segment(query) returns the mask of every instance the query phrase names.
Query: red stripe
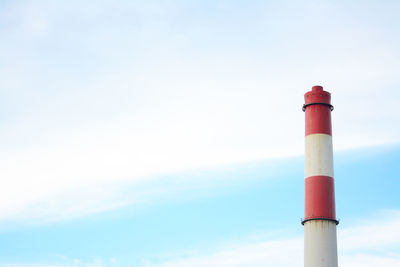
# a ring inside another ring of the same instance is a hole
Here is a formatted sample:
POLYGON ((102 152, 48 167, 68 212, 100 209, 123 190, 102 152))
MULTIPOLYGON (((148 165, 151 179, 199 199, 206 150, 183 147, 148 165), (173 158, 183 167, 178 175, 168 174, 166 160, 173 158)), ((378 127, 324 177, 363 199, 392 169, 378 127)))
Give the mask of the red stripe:
POLYGON ((305 219, 318 218, 323 218, 336 219, 335 210, 334 182, 334 178, 327 176, 312 176, 305 179, 305 219))
POLYGON ((318 105, 312 105, 307 107, 305 112, 306 120, 305 130, 306 129, 305 135, 320 133, 321 134, 325 134, 332 135, 331 120, 331 111, 329 106, 324 105, 320 105, 316 104, 318 105))
MULTIPOLYGON (((314 134, 318 133, 332 135, 331 120, 331 111, 329 106, 321 104, 316 104, 307 106, 305 110, 306 123, 305 128, 306 130, 305 135, 314 134)), ((323 103, 330 104, 331 96, 329 92, 323 90, 322 86, 314 86, 311 91, 308 92, 304 95, 305 99, 305 104, 319 103, 323 103)))

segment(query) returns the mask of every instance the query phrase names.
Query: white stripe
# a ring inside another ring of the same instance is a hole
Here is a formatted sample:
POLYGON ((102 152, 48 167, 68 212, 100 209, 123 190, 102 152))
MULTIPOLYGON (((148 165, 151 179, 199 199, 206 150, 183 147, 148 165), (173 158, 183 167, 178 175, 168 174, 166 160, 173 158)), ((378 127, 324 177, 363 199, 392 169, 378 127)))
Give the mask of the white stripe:
POLYGON ((333 168, 333 161, 332 140, 332 136, 325 134, 313 134, 305 136, 305 178, 312 176, 327 176, 334 177, 333 168))
POLYGON ((336 225, 334 222, 323 220, 314 220, 304 223, 304 267, 338 267, 337 252, 337 248, 336 225))

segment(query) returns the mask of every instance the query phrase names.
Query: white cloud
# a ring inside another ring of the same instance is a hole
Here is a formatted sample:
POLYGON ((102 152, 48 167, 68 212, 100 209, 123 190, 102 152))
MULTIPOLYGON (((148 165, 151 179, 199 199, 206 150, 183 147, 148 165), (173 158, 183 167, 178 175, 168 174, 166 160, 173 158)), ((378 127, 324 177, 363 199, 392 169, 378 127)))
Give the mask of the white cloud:
MULTIPOLYGON (((391 31, 382 36, 381 28, 367 27, 369 15, 375 18, 374 12, 351 23, 355 15, 345 6, 306 5, 303 12, 278 5, 266 6, 252 16, 235 23, 229 5, 213 7, 226 15, 210 19, 207 12, 187 17, 194 10, 192 5, 155 4, 109 5, 104 3, 54 4, 43 2, 28 5, 6 5, 0 19, 11 26, 1 30, 6 38, 0 45, 3 61, 0 65, 0 81, 3 117, 0 129, 0 175, 6 181, 0 189, 0 220, 22 216, 26 210, 37 211, 37 216, 58 217, 54 210, 62 210, 71 216, 92 212, 102 205, 106 209, 137 201, 136 198, 122 202, 114 197, 125 184, 151 183, 157 175, 225 164, 301 154, 303 150, 303 93, 317 82, 333 93, 334 145, 337 150, 398 142, 400 134, 398 101, 399 41, 391 31), (319 17, 322 27, 316 24, 316 11, 331 8, 333 12, 324 12, 328 17, 319 17), (49 208, 63 202, 59 209, 49 208)), ((397 30, 385 26, 388 31, 397 30)))

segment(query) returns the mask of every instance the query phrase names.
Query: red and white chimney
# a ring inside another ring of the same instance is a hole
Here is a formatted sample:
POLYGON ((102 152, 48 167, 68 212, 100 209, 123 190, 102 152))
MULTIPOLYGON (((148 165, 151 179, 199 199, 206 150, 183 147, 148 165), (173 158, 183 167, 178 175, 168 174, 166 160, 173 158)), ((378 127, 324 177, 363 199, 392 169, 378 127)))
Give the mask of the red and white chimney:
POLYGON ((337 252, 337 241, 336 226, 339 222, 336 220, 335 207, 334 178, 332 140, 331 112, 334 108, 331 104, 331 96, 329 92, 324 91, 322 86, 314 86, 311 91, 305 93, 305 103, 302 108, 305 113, 305 216, 302 222, 304 226, 304 267, 338 267, 337 252))

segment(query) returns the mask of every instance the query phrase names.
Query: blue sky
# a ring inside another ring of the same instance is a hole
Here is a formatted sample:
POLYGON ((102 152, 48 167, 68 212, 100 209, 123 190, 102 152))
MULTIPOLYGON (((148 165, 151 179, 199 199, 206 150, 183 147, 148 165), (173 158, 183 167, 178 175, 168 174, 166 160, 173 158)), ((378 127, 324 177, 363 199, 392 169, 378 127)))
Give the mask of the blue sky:
POLYGON ((304 115, 301 109, 304 93, 318 83, 332 93, 337 216, 341 219, 338 229, 339 262, 341 266, 400 266, 400 186, 398 178, 400 157, 399 84, 400 61, 399 2, 388 1, 201 1, 1 1, 0 6, 0 172, 2 180, 0 191, 0 266, 28 267, 67 266, 302 266, 302 229, 304 179, 303 170, 304 115))

